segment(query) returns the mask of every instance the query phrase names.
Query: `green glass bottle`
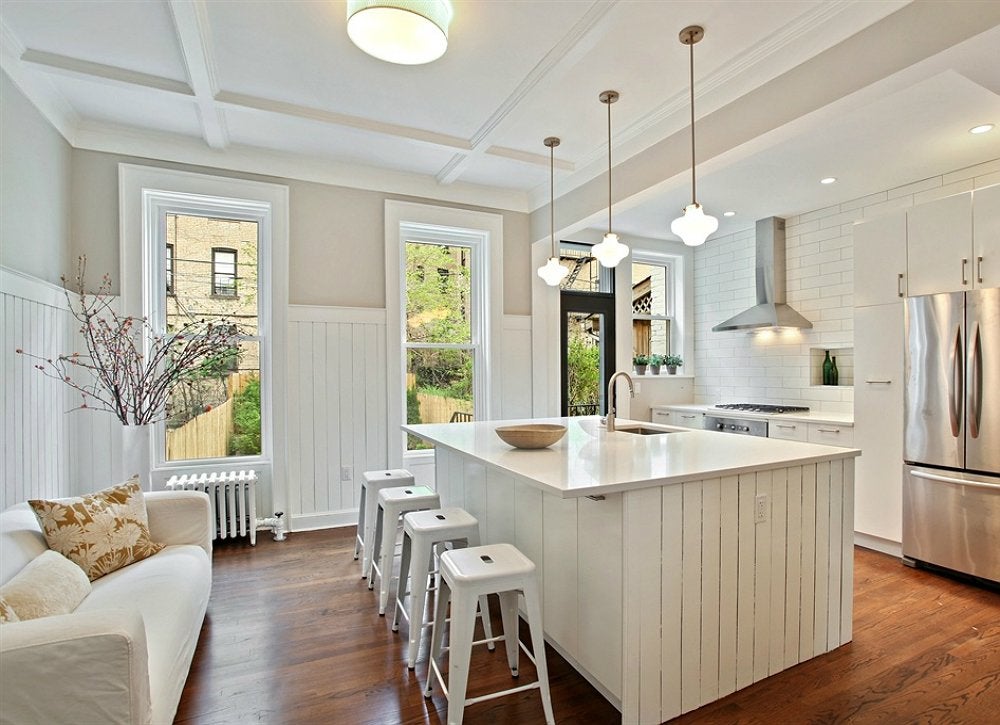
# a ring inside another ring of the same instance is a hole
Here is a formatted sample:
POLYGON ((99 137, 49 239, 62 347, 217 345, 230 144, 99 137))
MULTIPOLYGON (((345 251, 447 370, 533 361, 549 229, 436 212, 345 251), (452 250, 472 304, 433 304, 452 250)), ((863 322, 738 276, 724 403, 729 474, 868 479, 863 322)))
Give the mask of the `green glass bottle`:
POLYGON ((822 366, 822 385, 832 385, 832 369, 833 367, 829 350, 827 350, 825 356, 822 366))
POLYGON ((835 386, 839 384, 839 374, 836 363, 836 357, 833 357, 831 367, 831 380, 830 384, 835 386))

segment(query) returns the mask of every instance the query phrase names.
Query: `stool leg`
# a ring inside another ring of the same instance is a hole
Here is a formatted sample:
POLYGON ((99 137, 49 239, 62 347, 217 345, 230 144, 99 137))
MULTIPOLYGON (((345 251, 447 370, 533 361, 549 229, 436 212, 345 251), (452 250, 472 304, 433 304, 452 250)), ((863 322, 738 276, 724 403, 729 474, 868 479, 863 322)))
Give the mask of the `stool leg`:
MULTIPOLYGON (((409 669, 414 669, 423 632, 423 622, 427 590, 427 580, 432 564, 432 547, 425 537, 421 537, 413 545, 410 569, 410 597, 408 610, 409 618, 409 637, 407 663, 409 669)), ((400 587, 402 587, 403 576, 401 568, 400 581, 400 587)))
POLYGON ((424 692, 425 699, 431 697, 434 670, 432 664, 440 657, 447 616, 447 611, 451 593, 447 583, 442 579, 438 585, 434 614, 432 622, 432 632, 427 673, 427 680, 424 692))
POLYGON ((371 531, 371 535, 366 534, 366 544, 364 548, 364 556, 367 563, 368 577, 368 589, 373 591, 376 571, 381 575, 381 562, 378 560, 381 549, 379 543, 382 537, 383 521, 383 511, 381 506, 376 504, 376 510, 371 531))
POLYGON ((554 725, 555 721, 552 708, 545 652, 545 644, 543 635, 542 616, 537 580, 532 580, 524 584, 523 589, 529 626, 532 642, 532 649, 535 660, 545 718, 548 725, 554 725))
POLYGON ((518 600, 518 596, 516 591, 499 592, 501 612, 508 664, 513 677, 517 677, 519 672, 518 600))
POLYGON ((394 510, 391 512, 383 511, 381 520, 382 528, 381 544, 379 552, 379 615, 384 616, 387 607, 393 573, 394 553, 398 524, 398 513, 394 510))
MULTIPOLYGON (((365 515, 366 485, 362 484, 360 491, 359 502, 359 511, 357 527, 357 534, 355 543, 354 560, 358 560, 360 551, 362 546, 362 542, 366 533, 364 529, 365 523, 365 515)), ((364 565, 362 563, 362 579, 368 574, 364 569, 364 565)))
POLYGON ((460 592, 453 596, 452 605, 449 648, 448 683, 448 702, 447 721, 448 725, 461 725, 463 719, 474 630, 477 597, 460 592))
MULTIPOLYGON (((485 637, 489 640, 493 638, 493 634, 488 597, 483 594, 479 599, 479 603, 485 637)), ((480 545, 480 539, 477 531, 472 531, 467 538, 467 543, 469 547, 476 547, 480 545)), ((490 641, 487 646, 489 651, 495 651, 495 643, 490 641)))
MULTIPOLYGON (((404 529, 401 551, 401 558, 399 579, 396 594, 394 598, 394 612, 391 630, 397 633, 400 618, 400 614, 402 606, 402 599, 406 596, 407 588, 407 576, 410 569, 411 550, 413 543, 411 538, 404 529)), ((412 619, 410 626, 412 630, 412 619)))
POLYGON ((379 500, 377 494, 371 503, 367 502, 367 492, 366 494, 363 555, 362 564, 362 572, 363 576, 370 579, 372 563, 378 551, 378 539, 375 531, 377 523, 377 515, 380 508, 378 504, 379 500))

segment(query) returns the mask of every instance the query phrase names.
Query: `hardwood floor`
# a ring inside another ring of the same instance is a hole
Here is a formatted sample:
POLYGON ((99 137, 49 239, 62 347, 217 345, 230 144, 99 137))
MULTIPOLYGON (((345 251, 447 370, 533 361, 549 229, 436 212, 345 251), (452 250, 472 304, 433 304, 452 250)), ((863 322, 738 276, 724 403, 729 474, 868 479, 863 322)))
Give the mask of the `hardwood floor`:
MULTIPOLYGON (((405 635, 390 632, 391 616, 381 619, 352 554, 354 530, 345 529, 293 534, 281 544, 262 534, 256 548, 228 541, 215 546, 213 598, 175 722, 179 724, 248 723, 444 723, 447 703, 437 687, 431 701, 421 695, 426 671, 425 648, 414 673, 405 669, 405 635)), ((1000 723, 1000 593, 909 568, 888 556, 856 548, 854 641, 828 654, 802 664, 673 721, 677 723, 1000 723)), ((547 649, 555 716, 560 723, 616 723, 619 714, 551 648, 547 649)), ((475 705, 466 710, 466 722, 528 725, 544 722, 536 691, 475 705)), ((511 685, 502 646, 493 654, 478 646, 474 652, 470 696, 511 685)), ((535 671, 522 657, 522 683, 532 680, 535 671)))

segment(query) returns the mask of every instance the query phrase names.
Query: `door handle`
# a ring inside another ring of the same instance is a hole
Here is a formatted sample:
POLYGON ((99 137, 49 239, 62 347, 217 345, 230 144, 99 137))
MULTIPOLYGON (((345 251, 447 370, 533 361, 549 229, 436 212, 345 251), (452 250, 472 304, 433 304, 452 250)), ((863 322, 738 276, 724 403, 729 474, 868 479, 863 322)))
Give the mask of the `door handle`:
POLYGON ((968 262, 968 258, 962 258, 962 285, 967 285, 968 283, 967 275, 966 270, 968 262))
POLYGON ((897 280, 897 295, 901 298, 905 296, 903 288, 903 284, 904 274, 902 273, 898 273, 897 280))
POLYGON ((880 384, 887 385, 891 384, 892 381, 889 379, 882 380, 878 379, 866 379, 864 383, 871 385, 880 384))
POLYGON ((980 431, 982 400, 982 345, 979 326, 977 322, 970 345, 969 355, 971 368, 969 372, 969 396, 967 404, 969 433, 972 438, 978 438, 980 431))
POLYGON ((983 282, 983 275, 982 271, 983 265, 983 256, 977 256, 977 282, 981 285, 983 282))
POLYGON ((996 490, 1000 489, 1000 485, 986 482, 977 481, 955 478, 920 470, 910 470, 910 477, 943 483, 964 486, 996 490))
POLYGON ((952 436, 958 438, 960 431, 961 407, 964 393, 962 380, 964 369, 962 362, 962 352, 961 327, 958 325, 951 354, 951 371, 948 395, 949 399, 949 418, 952 436))

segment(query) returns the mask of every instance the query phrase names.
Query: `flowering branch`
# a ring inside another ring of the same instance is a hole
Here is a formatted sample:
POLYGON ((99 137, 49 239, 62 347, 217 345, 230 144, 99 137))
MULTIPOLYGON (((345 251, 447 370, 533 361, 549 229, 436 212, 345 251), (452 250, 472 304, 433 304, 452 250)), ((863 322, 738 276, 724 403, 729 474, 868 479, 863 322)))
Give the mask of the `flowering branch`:
POLYGON ((146 318, 120 315, 114 310, 110 276, 105 274, 96 294, 87 295, 84 284, 86 257, 80 257, 75 282, 77 292, 71 296, 66 277, 62 280, 71 313, 80 324, 86 351, 46 358, 18 349, 17 353, 35 360, 34 367, 49 377, 59 380, 81 394, 82 402, 76 409, 95 409, 113 413, 124 425, 143 425, 163 419, 167 398, 175 386, 211 375, 212 370, 218 369, 219 361, 231 357, 238 341, 235 325, 224 320, 187 322, 171 334, 158 334, 146 318))

